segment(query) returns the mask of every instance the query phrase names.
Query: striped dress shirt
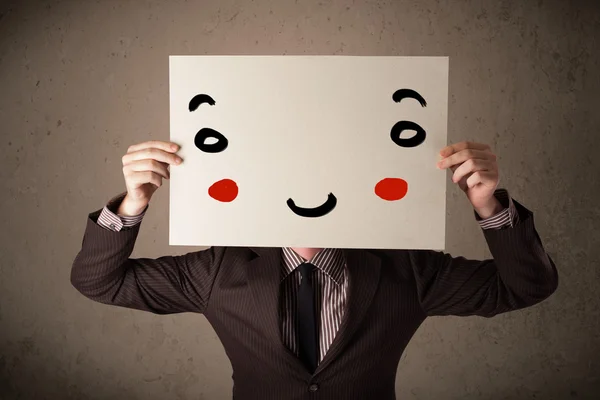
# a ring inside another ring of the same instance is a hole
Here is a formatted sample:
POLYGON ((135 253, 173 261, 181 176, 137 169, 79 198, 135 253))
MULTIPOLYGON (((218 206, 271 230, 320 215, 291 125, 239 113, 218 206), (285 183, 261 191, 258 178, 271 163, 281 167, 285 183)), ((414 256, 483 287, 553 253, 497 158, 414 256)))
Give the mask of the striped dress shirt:
MULTIPOLYGON (((318 325, 319 337, 319 362, 323 359, 338 332, 346 308, 348 284, 346 263, 343 257, 343 253, 338 249, 325 249, 318 253, 309 261, 316 266, 313 272, 313 281, 315 285, 315 293, 316 315, 320 316, 318 325)), ((290 248, 283 248, 281 268, 281 289, 279 314, 282 339, 284 343, 294 354, 298 355, 298 350, 296 338, 296 296, 300 283, 300 274, 297 267, 306 261, 290 248)), ((504 207, 501 212, 489 218, 483 219, 475 212, 475 218, 482 229, 501 229, 515 226, 519 221, 519 215, 506 189, 496 189, 495 196, 504 207)), ((113 231, 118 231, 132 227, 140 223, 145 215, 147 208, 139 215, 130 217, 115 214, 125 194, 123 193, 110 200, 99 215, 97 222, 100 226, 113 231)))

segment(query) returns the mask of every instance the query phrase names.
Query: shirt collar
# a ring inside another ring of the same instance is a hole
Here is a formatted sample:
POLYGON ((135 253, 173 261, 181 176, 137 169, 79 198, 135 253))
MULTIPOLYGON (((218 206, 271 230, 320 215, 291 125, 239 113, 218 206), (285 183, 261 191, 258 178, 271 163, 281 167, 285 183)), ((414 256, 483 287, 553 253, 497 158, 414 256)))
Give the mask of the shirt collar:
MULTIPOLYGON (((314 256, 309 262, 314 265, 332 278, 338 285, 342 283, 343 273, 345 265, 345 259, 343 253, 340 249, 333 249, 329 248, 321 251, 314 256)), ((282 252, 283 260, 283 274, 282 281, 300 265, 307 261, 288 247, 284 247, 282 252)))

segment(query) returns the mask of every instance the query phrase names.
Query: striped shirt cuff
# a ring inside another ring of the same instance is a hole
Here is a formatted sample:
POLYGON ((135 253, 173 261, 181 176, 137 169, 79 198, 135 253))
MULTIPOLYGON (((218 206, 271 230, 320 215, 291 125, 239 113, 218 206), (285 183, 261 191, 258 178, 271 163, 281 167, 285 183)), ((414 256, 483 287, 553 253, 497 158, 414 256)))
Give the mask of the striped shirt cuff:
POLYGON ((497 189, 494 194, 495 196, 504 208, 501 212, 489 218, 483 219, 475 212, 476 219, 482 229, 500 229, 512 227, 519 223, 519 216, 511 197, 506 189, 497 189))
POLYGON ((102 210, 98 218, 97 223, 104 228, 116 232, 118 232, 124 229, 130 228, 140 223, 145 215, 147 208, 140 214, 135 216, 129 216, 117 215, 116 212, 126 193, 122 193, 109 201, 102 210))

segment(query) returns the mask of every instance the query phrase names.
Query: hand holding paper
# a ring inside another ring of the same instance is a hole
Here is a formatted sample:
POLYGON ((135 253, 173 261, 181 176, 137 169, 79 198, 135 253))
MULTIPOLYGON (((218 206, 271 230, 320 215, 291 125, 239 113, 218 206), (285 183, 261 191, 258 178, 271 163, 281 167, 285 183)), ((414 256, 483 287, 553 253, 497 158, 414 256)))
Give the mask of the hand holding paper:
POLYGON ((444 158, 437 163, 438 168, 443 169, 451 168, 453 174, 452 179, 465 193, 480 217, 487 218, 494 215, 503 208, 494 195, 496 189, 499 183, 499 174, 496 155, 492 153, 490 146, 485 144, 469 142, 462 142, 450 145, 442 149, 439 154, 444 158))
POLYGON ((174 154, 180 147, 174 143, 159 141, 149 141, 142 143, 130 146, 126 154, 122 157, 123 169, 123 173, 125 180, 127 193, 118 210, 118 214, 126 216, 133 216, 138 215, 145 209, 154 193, 162 184, 162 179, 170 179, 169 165, 179 165, 182 161, 182 158, 174 154))

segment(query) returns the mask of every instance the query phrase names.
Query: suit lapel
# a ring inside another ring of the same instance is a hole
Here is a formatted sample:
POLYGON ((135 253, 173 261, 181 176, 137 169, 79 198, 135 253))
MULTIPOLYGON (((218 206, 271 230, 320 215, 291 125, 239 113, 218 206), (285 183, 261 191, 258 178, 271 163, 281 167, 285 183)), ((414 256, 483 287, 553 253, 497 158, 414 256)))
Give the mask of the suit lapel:
POLYGON ((315 375, 324 370, 344 349, 361 323, 370 307, 379 283, 381 264, 381 259, 372 253, 365 250, 350 249, 344 250, 349 276, 347 306, 340 328, 333 342, 324 358, 315 371, 315 375))
POLYGON ((281 272, 282 252, 281 248, 250 248, 259 256, 249 262, 247 271, 248 283, 254 299, 257 315, 257 325, 264 328, 266 334, 268 339, 284 357, 286 362, 303 378, 310 377, 309 373, 304 367, 300 360, 284 345, 281 335, 279 316, 279 299, 281 276, 281 272))

